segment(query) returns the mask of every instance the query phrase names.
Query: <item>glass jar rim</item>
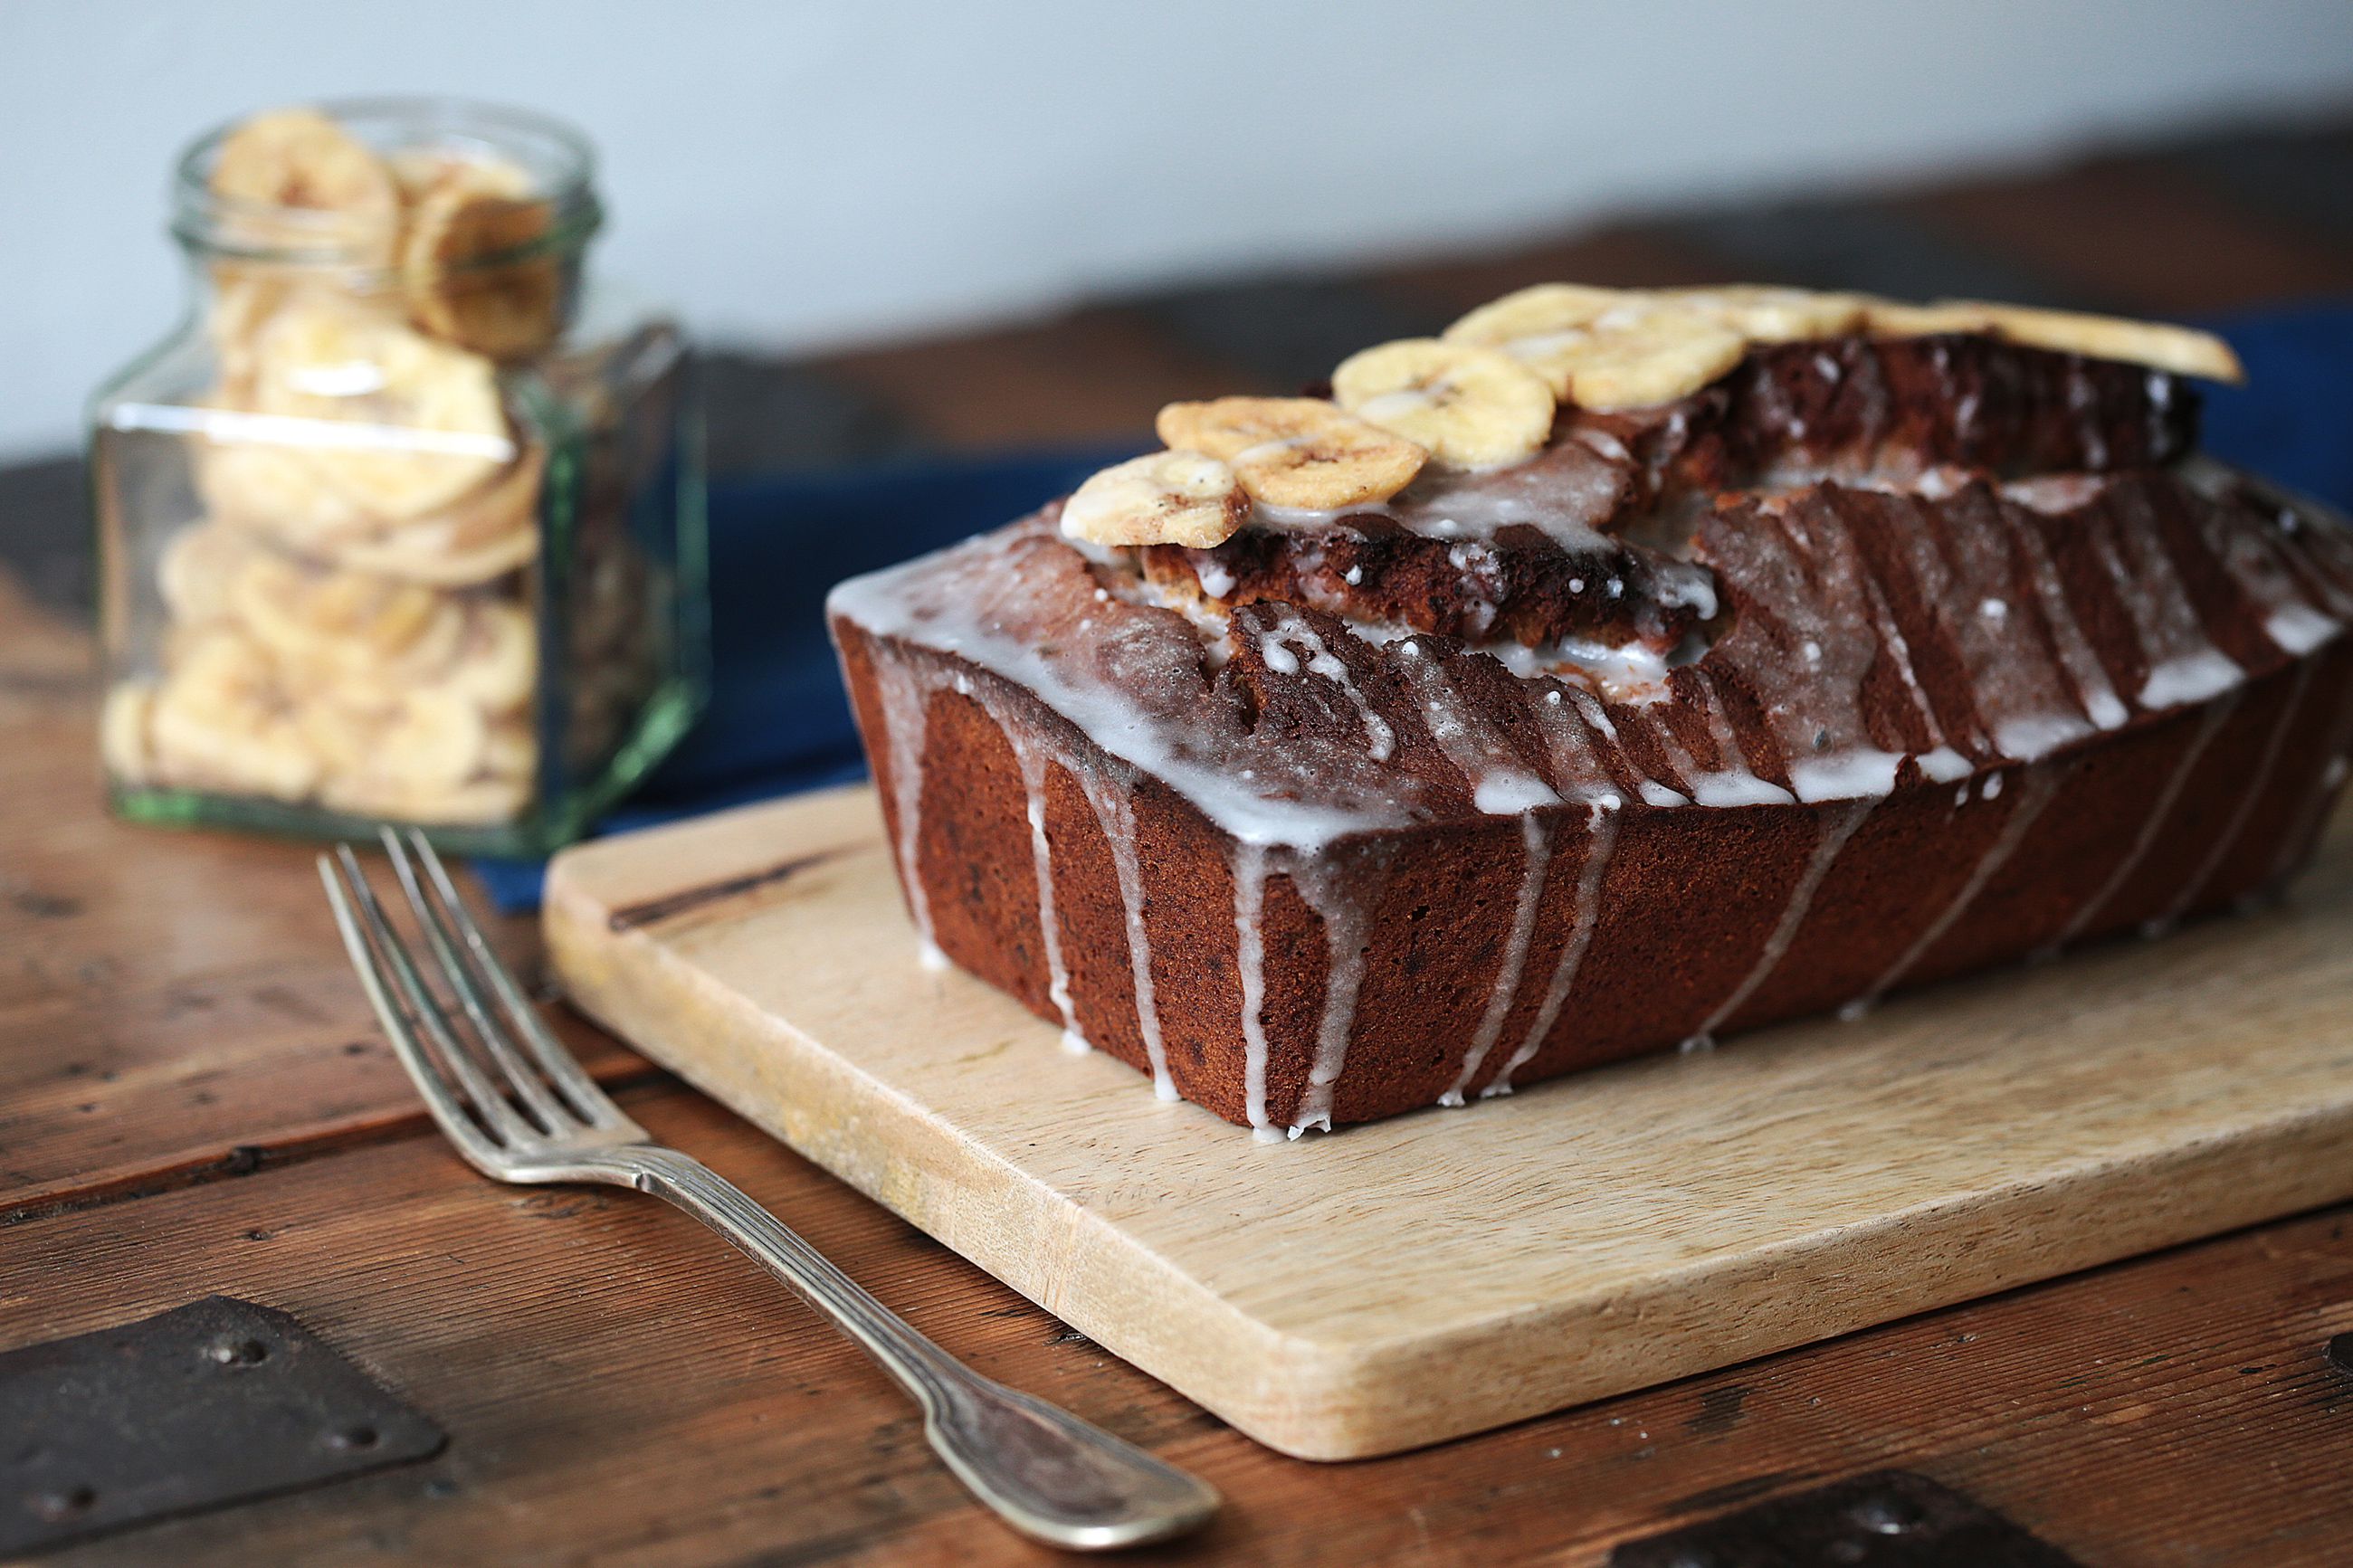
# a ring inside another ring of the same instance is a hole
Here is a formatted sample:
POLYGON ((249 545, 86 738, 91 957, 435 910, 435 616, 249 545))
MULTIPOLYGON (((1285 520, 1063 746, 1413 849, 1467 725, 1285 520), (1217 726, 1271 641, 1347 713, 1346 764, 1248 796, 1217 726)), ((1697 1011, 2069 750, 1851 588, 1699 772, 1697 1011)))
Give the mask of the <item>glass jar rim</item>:
MULTIPOLYGON (((457 97, 419 95, 329 99, 307 104, 381 153, 439 145, 493 153, 522 165, 533 177, 533 195, 550 204, 553 217, 545 232, 524 245, 470 260, 455 270, 483 270, 583 247, 601 226, 603 211, 594 187, 596 153, 585 135, 565 121, 527 110, 457 97)), ((174 165, 172 234, 187 251, 208 258, 287 266, 365 266, 366 246, 353 236, 349 216, 329 209, 253 202, 218 195, 211 186, 212 172, 224 142, 252 117, 247 114, 214 127, 191 142, 174 165), (240 237, 240 233, 277 236, 269 244, 240 237)))

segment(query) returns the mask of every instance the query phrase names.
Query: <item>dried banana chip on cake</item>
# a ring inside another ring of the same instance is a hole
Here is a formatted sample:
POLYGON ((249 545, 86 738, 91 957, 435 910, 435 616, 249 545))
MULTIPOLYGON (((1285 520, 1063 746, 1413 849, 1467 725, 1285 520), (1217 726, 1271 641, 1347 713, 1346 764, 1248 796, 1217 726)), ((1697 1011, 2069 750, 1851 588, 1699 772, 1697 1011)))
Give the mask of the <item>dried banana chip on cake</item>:
POLYGON ((1227 463, 1250 496, 1265 506, 1324 512, 1383 500, 1406 486, 1429 458, 1426 448, 1320 399, 1234 396, 1201 403, 1180 403, 1165 405, 1156 421, 1157 434, 1173 449, 1200 452, 1227 463))
POLYGON ((1599 317, 1637 297, 1632 291, 1567 283, 1546 283, 1521 289, 1472 310, 1447 328, 1442 335, 1445 341, 1498 347, 1524 339, 1542 337, 1586 326, 1599 317))
POLYGON ((1866 324, 1882 334, 1905 336, 1953 332, 1984 332, 2031 347, 2135 364, 2171 373, 2237 384, 2245 379, 2241 363, 2227 342, 2213 334, 2170 324, 1982 301, 1946 300, 1924 307, 1873 300, 1866 311, 1866 324))
POLYGON ((1464 342, 1419 338, 1394 342, 1356 353, 1336 368, 1332 378, 1335 399, 1346 411, 1427 448, 1432 460, 1458 469, 1491 468, 1522 461, 1545 446, 1553 426, 1556 402, 1550 387, 1530 369, 1500 349, 1464 342))
POLYGON ((299 446, 332 488, 386 521, 410 521, 447 508, 517 457, 492 364, 486 358, 435 341, 379 312, 340 300, 305 300, 272 317, 257 344, 257 410, 301 421, 299 446))
POLYGON ((545 250, 554 218, 552 204, 530 195, 528 177, 512 164, 459 160, 447 163, 414 195, 400 248, 400 268, 411 319, 419 328, 466 349, 500 360, 529 356, 552 343, 561 325, 566 278, 562 259, 545 250))
POLYGON ((1743 331, 1729 322, 1737 304, 1722 289, 1712 299, 1689 303, 1666 294, 1547 284, 1524 289, 1472 311, 1446 330, 1447 341, 1494 347, 1520 361, 1545 381, 1559 399, 1593 411, 1614 411, 1667 403, 1699 390, 1736 365, 1747 348, 1743 331))
POLYGON ((1854 331, 1862 323, 1868 300, 1864 295, 1761 285, 1727 285, 1658 290, 1655 299, 1713 315, 1750 343, 1774 343, 1840 336, 1854 331))
POLYGON ((1236 533, 1250 512, 1250 498, 1227 463, 1195 450, 1174 450, 1149 454, 1097 472, 1082 484, 1063 506, 1059 526, 1065 536, 1104 546, 1177 545, 1212 548, 1236 533))

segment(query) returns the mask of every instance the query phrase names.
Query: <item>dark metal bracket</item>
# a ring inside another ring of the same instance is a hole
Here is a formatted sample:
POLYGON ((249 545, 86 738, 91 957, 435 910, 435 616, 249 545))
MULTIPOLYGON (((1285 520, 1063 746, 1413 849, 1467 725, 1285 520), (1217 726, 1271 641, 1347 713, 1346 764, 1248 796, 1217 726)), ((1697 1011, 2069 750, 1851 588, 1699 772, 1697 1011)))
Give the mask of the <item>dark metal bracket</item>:
POLYGON ((138 1321, 0 1354, 0 1553, 40 1551, 123 1527, 316 1484, 431 1456, 447 1441, 439 1427, 394 1397, 331 1347, 282 1311, 218 1295, 138 1321))
POLYGON ((2081 1568, 2075 1559, 1975 1501, 1923 1476, 1893 1469, 1851 1478, 1809 1491, 1778 1497, 1705 1521, 1618 1546, 1609 1560, 1609 1568, 2081 1568))

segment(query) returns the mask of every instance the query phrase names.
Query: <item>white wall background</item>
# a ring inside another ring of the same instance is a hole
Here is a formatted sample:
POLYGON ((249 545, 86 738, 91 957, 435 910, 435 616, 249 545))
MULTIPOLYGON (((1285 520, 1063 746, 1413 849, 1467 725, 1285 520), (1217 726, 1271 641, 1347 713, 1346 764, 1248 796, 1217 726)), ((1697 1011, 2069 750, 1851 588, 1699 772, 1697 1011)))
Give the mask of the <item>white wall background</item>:
POLYGON ((1039 0, 0 0, 0 458, 69 445, 86 391, 172 321, 180 281, 163 225, 166 164, 193 132, 245 110, 296 99, 426 89, 514 100, 572 118, 601 142, 613 224, 599 261, 680 304, 705 335, 786 346, 886 335, 1050 307, 1076 294, 1208 273, 1507 237, 1630 206, 1662 206, 1734 190, 1872 181, 1941 163, 2023 156, 2183 123, 2303 112, 2353 101, 2353 8, 2344 0, 1461 0, 1456 1, 1039 0))

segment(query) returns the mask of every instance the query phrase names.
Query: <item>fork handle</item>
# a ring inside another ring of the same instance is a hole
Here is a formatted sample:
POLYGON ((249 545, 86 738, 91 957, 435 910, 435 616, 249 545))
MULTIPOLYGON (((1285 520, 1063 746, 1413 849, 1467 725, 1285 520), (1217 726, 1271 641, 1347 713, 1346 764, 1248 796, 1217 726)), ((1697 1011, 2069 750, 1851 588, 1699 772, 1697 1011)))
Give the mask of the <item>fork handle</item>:
POLYGON ((1219 1494, 1205 1482, 1045 1402, 973 1373, 883 1305, 738 1187, 686 1153, 662 1147, 634 1144, 613 1152, 597 1175, 660 1196, 712 1227, 779 1279, 858 1343, 914 1397, 924 1413, 926 1439, 947 1466, 976 1495, 1018 1530, 1050 1544, 1071 1549, 1109 1549, 1168 1539, 1205 1523, 1219 1504, 1219 1494))

